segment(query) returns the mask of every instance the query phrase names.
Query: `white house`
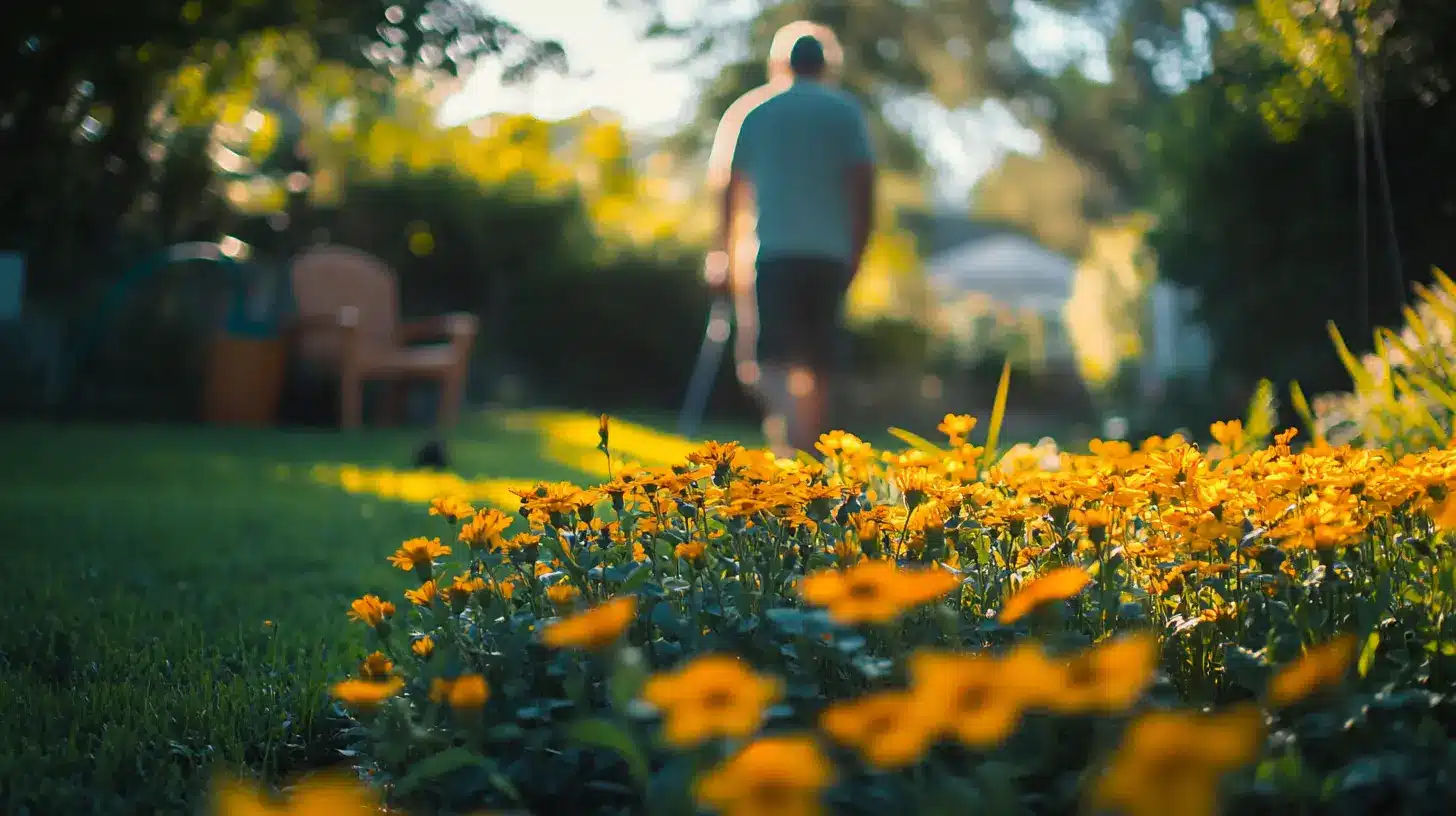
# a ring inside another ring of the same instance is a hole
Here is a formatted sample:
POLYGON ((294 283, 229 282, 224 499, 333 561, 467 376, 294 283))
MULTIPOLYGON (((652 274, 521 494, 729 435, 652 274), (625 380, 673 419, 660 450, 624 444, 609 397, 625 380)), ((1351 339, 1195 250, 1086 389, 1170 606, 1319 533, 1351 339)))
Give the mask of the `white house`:
POLYGON ((938 235, 921 236, 922 246, 929 250, 924 265, 926 281, 936 305, 930 319, 950 335, 969 344, 975 343, 985 322, 995 322, 1003 327, 1012 320, 1035 336, 1041 357, 1049 362, 1071 362, 1073 351, 1065 330, 1063 312, 1070 297, 1076 272, 1076 263, 1016 231, 975 223, 960 215, 957 226, 941 225, 938 235))
MULTIPOLYGON (((981 338, 980 326, 990 317, 1018 319, 1021 328, 1035 327, 1038 350, 1047 363, 1070 363, 1076 355, 1067 327, 1067 308, 1077 280, 1077 263, 1013 229, 982 223, 957 214, 925 217, 910 226, 920 235, 927 283, 938 307, 931 316, 935 324, 952 337, 973 345, 981 338)), ((1207 331, 1195 320, 1196 294, 1164 282, 1153 283, 1146 299, 1141 379, 1145 394, 1156 396, 1170 377, 1207 374, 1211 360, 1211 344, 1207 331)))

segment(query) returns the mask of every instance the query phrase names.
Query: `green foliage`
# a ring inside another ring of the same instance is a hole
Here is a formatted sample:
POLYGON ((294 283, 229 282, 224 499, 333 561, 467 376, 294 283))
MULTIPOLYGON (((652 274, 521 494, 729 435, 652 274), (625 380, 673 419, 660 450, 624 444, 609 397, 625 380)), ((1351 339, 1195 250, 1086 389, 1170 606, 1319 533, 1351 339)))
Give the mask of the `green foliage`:
POLYGON ((27 252, 34 272, 33 297, 70 300, 126 258, 121 238, 128 216, 139 216, 148 247, 178 239, 175 230, 202 227, 202 238, 215 238, 216 223, 191 217, 199 210, 217 210, 216 197, 207 193, 212 173, 199 172, 206 145, 189 138, 213 123, 206 102, 244 90, 277 104, 288 96, 289 86, 318 61, 360 77, 359 97, 390 84, 391 71, 415 70, 447 77, 477 60, 511 51, 512 71, 561 63, 560 46, 532 41, 503 21, 459 0, 403 0, 396 4, 327 0, 316 2, 155 2, 125 5, 71 1, 27 8, 0 37, 0 174, 8 180, 0 199, 8 218, 0 226, 0 244, 27 252), (186 113, 202 115, 177 123, 170 108, 179 70, 189 79, 186 113), (290 47, 255 65, 268 39, 289 41, 290 47))
POLYGON ((1377 3, 1260 3, 1215 42, 1213 74, 1196 84, 1169 108, 1149 142, 1159 174, 1158 227, 1152 239, 1162 276, 1197 290, 1203 317, 1213 335, 1217 367, 1249 384, 1266 377, 1280 383, 1298 380, 1310 395, 1342 388, 1347 375, 1328 341, 1326 324, 1332 321, 1355 345, 1354 354, 1369 352, 1375 327, 1399 325, 1411 282, 1429 282, 1432 266, 1449 267, 1451 248, 1444 225, 1454 197, 1445 179, 1450 155, 1444 143, 1456 106, 1429 78, 1450 73, 1449 50, 1441 50, 1456 23, 1448 4, 1422 1, 1393 5, 1377 3), (1356 102, 1348 35, 1332 13, 1350 10, 1367 46, 1366 185, 1362 190, 1357 175, 1356 102))
MULTIPOLYGON (((1235 421, 1211 429, 1221 444, 1205 453, 1178 439, 1150 440, 1139 450, 1102 442, 1086 457, 1020 445, 996 457, 997 412, 978 447, 972 417, 946 416, 944 447, 896 429, 911 449, 882 453, 841 432, 821 438, 822 461, 781 462, 731 444, 706 443, 675 467, 641 471, 613 461, 614 479, 591 490, 557 482, 520 490, 520 514, 475 509, 447 495, 431 503, 437 531, 403 543, 391 559, 420 585, 398 606, 361 619, 378 653, 363 665, 374 678, 343 682, 334 692, 354 714, 357 755, 393 804, 426 812, 490 809, 670 813, 732 809, 716 798, 771 790, 846 813, 991 807, 997 812, 1060 813, 1099 802, 1104 777, 1137 779, 1117 805, 1211 813, 1222 782, 1230 810, 1365 813, 1376 802, 1413 811, 1452 794, 1450 609, 1456 588, 1456 558, 1446 541, 1456 500, 1435 489, 1452 457, 1447 450, 1401 460, 1326 449, 1293 453, 1284 434, 1264 445, 1273 392, 1266 383, 1246 429, 1235 421), (734 758, 759 749, 782 763, 735 769, 734 758), (1157 749, 1127 736, 1159 722, 1157 749), (1203 727, 1177 713, 1187 707, 1212 709, 1203 727), (791 754, 780 740, 798 737, 809 754, 791 754)), ((602 419, 599 452, 610 457, 612 424, 602 419)))
POLYGON ((1417 303, 1405 309, 1406 323, 1400 334, 1382 328, 1376 334, 1374 352, 1357 357, 1349 351, 1338 329, 1330 327, 1331 338, 1351 378, 1352 390, 1327 394, 1316 399, 1313 408, 1315 431, 1335 444, 1365 445, 1406 453, 1447 446, 1456 431, 1456 347, 1451 342, 1456 333, 1456 284, 1437 270, 1433 287, 1417 287, 1417 303))

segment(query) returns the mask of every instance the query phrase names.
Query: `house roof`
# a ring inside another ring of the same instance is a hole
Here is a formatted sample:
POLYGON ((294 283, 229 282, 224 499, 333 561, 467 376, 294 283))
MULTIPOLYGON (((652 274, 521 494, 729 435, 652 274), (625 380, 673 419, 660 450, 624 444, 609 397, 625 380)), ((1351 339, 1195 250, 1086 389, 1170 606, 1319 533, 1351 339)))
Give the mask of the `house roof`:
POLYGON ((955 300, 965 295, 979 294, 1014 308, 1028 308, 1047 313, 1057 311, 1070 297, 1076 265, 1072 260, 1047 248, 1021 230, 993 222, 978 221, 958 214, 921 216, 918 223, 905 225, 912 230, 918 226, 927 282, 944 297, 955 300))
POLYGON ((963 212, 943 211, 920 211, 902 213, 899 220, 901 226, 916 235, 921 257, 931 259, 947 251, 961 247, 971 242, 1002 235, 1011 235, 1035 241, 1026 231, 1012 224, 995 220, 975 218, 963 212))

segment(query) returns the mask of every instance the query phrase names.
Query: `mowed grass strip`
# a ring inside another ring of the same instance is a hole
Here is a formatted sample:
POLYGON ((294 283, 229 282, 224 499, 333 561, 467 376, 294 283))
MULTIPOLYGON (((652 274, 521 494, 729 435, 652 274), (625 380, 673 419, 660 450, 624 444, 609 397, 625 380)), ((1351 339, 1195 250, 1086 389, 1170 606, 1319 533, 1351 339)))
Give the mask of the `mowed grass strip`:
MULTIPOLYGON (((384 559, 406 537, 449 533, 417 504, 352 493, 314 478, 315 465, 344 463, 376 469, 405 467, 422 433, 380 430, 358 434, 181 428, 22 425, 0 427, 0 587, 5 611, 0 636, 0 812, 43 814, 195 812, 214 768, 249 768, 273 780, 339 762, 337 731, 326 687, 364 657, 362 630, 346 618, 347 602, 367 591, 396 598, 409 581, 384 559)), ((455 469, 471 478, 586 479, 582 473, 542 460, 539 434, 477 419, 457 434, 451 450, 455 469)))

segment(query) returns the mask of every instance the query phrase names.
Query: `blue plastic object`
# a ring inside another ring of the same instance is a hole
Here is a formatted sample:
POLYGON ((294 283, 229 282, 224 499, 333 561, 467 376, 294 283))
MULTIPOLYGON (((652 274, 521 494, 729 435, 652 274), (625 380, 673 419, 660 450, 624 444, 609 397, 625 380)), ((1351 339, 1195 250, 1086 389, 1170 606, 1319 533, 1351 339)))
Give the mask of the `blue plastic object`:
POLYGON ((279 287, 265 309, 251 309, 249 285, 253 278, 250 267, 225 253, 219 244, 210 242, 189 242, 168 247, 149 256, 126 270, 117 282, 107 291, 93 319, 85 325, 73 359, 70 387, 75 388, 77 374, 92 357, 108 323, 124 303, 129 294, 143 281, 171 264, 198 261, 213 263, 224 274, 228 276, 231 289, 228 310, 221 329, 230 335, 258 339, 275 338, 281 331, 292 301, 285 274, 272 275, 271 285, 279 287))

